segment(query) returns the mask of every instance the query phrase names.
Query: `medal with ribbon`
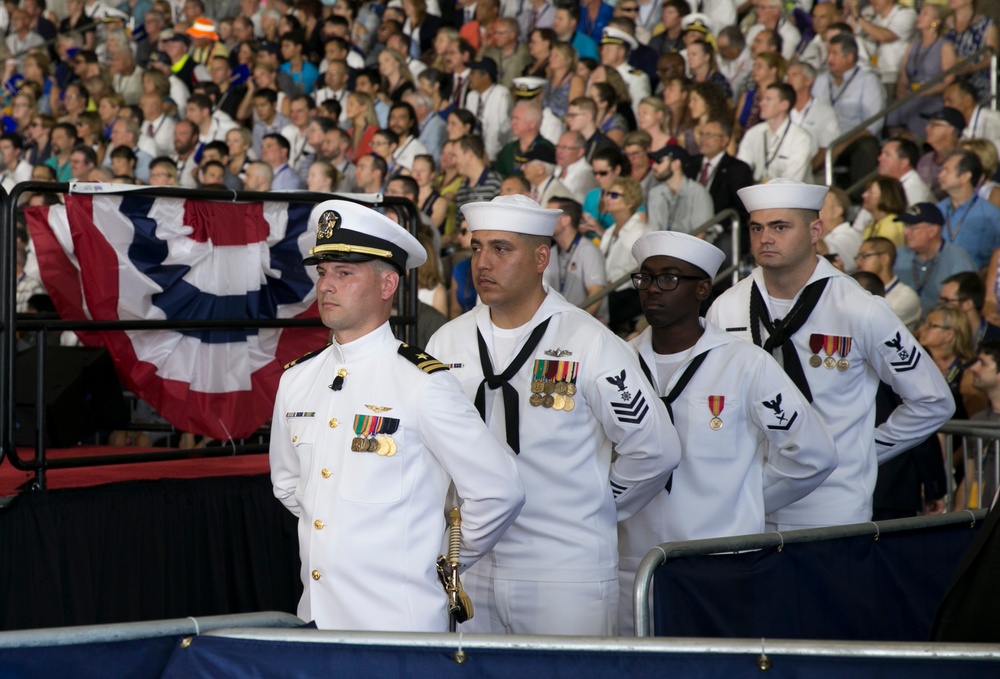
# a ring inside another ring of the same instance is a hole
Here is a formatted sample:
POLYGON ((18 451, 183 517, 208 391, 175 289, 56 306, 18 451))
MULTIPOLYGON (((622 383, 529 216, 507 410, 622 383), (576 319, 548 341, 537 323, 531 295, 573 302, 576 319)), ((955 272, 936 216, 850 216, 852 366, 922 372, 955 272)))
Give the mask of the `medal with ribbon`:
POLYGON ((710 428, 717 431, 721 429, 723 425, 723 422, 719 416, 724 409, 725 399, 724 395, 710 395, 708 398, 708 402, 709 408, 713 416, 709 423, 710 428))
POLYGON ((828 369, 833 369, 836 365, 836 360, 834 357, 838 350, 841 342, 840 336, 824 336, 823 349, 827 356, 823 361, 823 365, 828 369))
POLYGON ((818 368, 822 364, 822 360, 819 355, 818 355, 823 346, 825 335, 813 333, 809 339, 809 345, 812 355, 809 360, 809 365, 814 368, 818 368))
POLYGON ((852 337, 842 337, 840 340, 840 352, 841 358, 837 363, 837 367, 841 372, 848 370, 850 364, 847 358, 852 345, 852 337))
POLYGON ((399 420, 395 418, 367 415, 354 415, 354 430, 357 436, 352 440, 351 448, 352 452, 374 452, 381 456, 390 457, 396 453, 397 447, 391 435, 398 430, 399 420))

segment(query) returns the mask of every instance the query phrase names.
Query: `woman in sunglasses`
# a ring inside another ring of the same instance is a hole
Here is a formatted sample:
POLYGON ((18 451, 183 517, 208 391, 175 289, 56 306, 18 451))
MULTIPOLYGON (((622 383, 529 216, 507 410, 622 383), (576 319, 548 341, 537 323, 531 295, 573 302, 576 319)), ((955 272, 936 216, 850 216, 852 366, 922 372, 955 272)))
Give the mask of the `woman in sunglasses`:
POLYGON ((639 215, 639 208, 642 203, 642 193, 639 184, 629 176, 619 176, 612 181, 609 189, 604 196, 604 208, 613 220, 613 225, 605 231, 601 239, 600 248, 605 257, 607 280, 611 283, 626 276, 626 278, 609 297, 609 327, 617 333, 627 335, 634 329, 635 321, 642 313, 637 292, 627 277, 636 266, 630 251, 638 238, 651 231, 650 224, 639 215))

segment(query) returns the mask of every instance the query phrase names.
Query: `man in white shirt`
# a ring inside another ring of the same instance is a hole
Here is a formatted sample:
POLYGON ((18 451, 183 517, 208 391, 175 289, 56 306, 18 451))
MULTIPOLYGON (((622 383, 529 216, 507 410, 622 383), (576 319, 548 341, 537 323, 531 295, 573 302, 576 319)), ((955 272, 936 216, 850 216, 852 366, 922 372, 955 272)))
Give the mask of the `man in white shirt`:
POLYGON ((550 200, 557 197, 573 198, 573 194, 554 174, 556 169, 555 160, 555 151, 549 146, 535 145, 527 150, 522 156, 521 173, 530 185, 529 195, 533 200, 541 205, 547 205, 550 200))
POLYGON ((313 100, 309 95, 297 95, 291 99, 289 106, 289 115, 290 123, 283 128, 280 133, 288 140, 291 148, 288 162, 292 169, 305 179, 308 168, 316 152, 314 148, 308 144, 307 131, 313 100))
POLYGON ((398 139, 397 145, 392 154, 390 176, 395 176, 403 167, 407 172, 412 168, 414 157, 428 154, 428 150, 419 140, 417 136, 419 130, 417 125, 415 112, 410 104, 402 102, 394 104, 390 110, 388 128, 397 135, 398 139))
MULTIPOLYGON (((176 123, 174 130, 174 152, 169 156, 175 161, 178 175, 178 184, 185 188, 197 188, 198 184, 195 174, 197 167, 194 157, 199 144, 197 127, 190 120, 182 119, 176 123)), ((246 184, 245 189, 250 190, 246 184)))
POLYGON ((637 108, 642 99, 650 95, 651 89, 649 78, 643 71, 631 67, 628 62, 629 52, 637 47, 638 43, 632 35, 612 26, 604 29, 599 47, 602 65, 616 69, 622 77, 627 87, 633 108, 637 108))
POLYGON ((144 70, 136 65, 131 48, 123 47, 112 50, 110 57, 109 71, 112 76, 112 86, 114 91, 120 93, 128 105, 138 104, 142 93, 142 77, 144 70))
POLYGON ((139 102, 144 121, 141 128, 140 144, 149 142, 155 149, 154 156, 169 156, 174 150, 174 129, 177 122, 163 111, 163 98, 157 93, 144 93, 139 102))
POLYGON ((787 70, 786 81, 793 89, 796 95, 795 103, 789 113, 791 120, 809 133, 816 148, 816 152, 811 161, 811 172, 818 172, 823 168, 826 151, 841 134, 840 125, 833 107, 826 103, 817 101, 812 95, 811 91, 816 78, 816 71, 809 63, 798 62, 790 65, 787 70))
POLYGON ((212 101, 206 94, 193 94, 189 97, 186 109, 186 118, 195 124, 199 131, 199 142, 205 144, 215 141, 225 141, 225 137, 229 130, 234 129, 237 125, 231 122, 220 122, 221 119, 213 116, 212 101))
POLYGON ((427 149, 434 158, 435 162, 439 162, 444 143, 447 139, 446 123, 434 109, 432 99, 423 92, 415 90, 404 95, 403 100, 412 106, 415 114, 419 131, 418 139, 427 149))
POLYGON ((874 57, 874 61, 888 95, 894 93, 900 70, 902 66, 901 62, 914 33, 917 14, 912 8, 902 6, 894 0, 871 0, 863 9, 859 11, 859 4, 853 1, 845 4, 847 11, 846 21, 854 30, 859 39, 866 43, 867 51, 874 57))
POLYGON ((512 139, 511 124, 511 115, 513 107, 512 97, 509 89, 497 83, 497 65, 491 58, 484 58, 469 64, 469 89, 466 101, 466 108, 477 116, 479 120, 487 155, 491 162, 495 161, 497 153, 512 139))
POLYGON ((994 144, 1000 155, 1000 113, 978 103, 976 88, 967 81, 957 80, 947 87, 943 94, 943 100, 944 106, 954 108, 961 113, 966 122, 965 127, 961 134, 961 139, 986 139, 994 144))
POLYGON ((0 184, 9 194, 13 189, 17 183, 32 180, 32 165, 22 158, 23 148, 23 136, 16 134, 6 133, 0 136, 0 156, 3 166, 0 172, 0 184))
POLYGON ((747 30, 746 39, 748 43, 752 43, 757 34, 764 29, 775 30, 782 37, 782 44, 781 55, 789 62, 794 56, 798 45, 801 39, 801 34, 792 22, 788 20, 785 14, 784 3, 780 0, 754 0, 753 4, 757 14, 757 23, 753 25, 747 30))
POLYGON ((343 129, 348 129, 351 124, 346 112, 347 97, 350 93, 347 88, 349 68, 344 60, 330 62, 323 77, 324 86, 315 92, 315 101, 317 106, 330 99, 337 101, 341 107, 341 113, 338 123, 343 129))
POLYGON ((815 154, 813 138, 803 128, 793 123, 788 114, 795 102, 796 96, 791 86, 783 83, 775 83, 767 87, 760 97, 760 115, 762 122, 749 129, 740 144, 737 157, 750 165, 754 172, 754 180, 760 182, 780 177, 805 182, 811 180, 811 162, 815 154))
POLYGON ((916 329, 922 315, 921 300, 915 290, 908 285, 900 281, 893 270, 896 262, 896 248, 890 240, 880 237, 875 237, 862 242, 856 257, 857 269, 877 275, 885 287, 885 297, 895 313, 911 332, 916 329))
POLYGON ((831 2, 821 2, 814 5, 812 9, 812 19, 815 36, 799 51, 798 58, 799 62, 808 64, 814 68, 817 73, 824 71, 827 67, 826 63, 827 49, 824 40, 825 32, 828 26, 839 19, 836 5, 831 2))
POLYGON ((45 40, 31 28, 31 19, 26 11, 15 8, 10 15, 10 32, 7 36, 6 43, 8 52, 16 62, 16 72, 23 72, 23 62, 25 54, 35 48, 45 46, 45 40))
POLYGON ((732 90, 734 100, 738 101, 741 95, 748 90, 751 83, 751 74, 753 59, 743 34, 737 26, 728 25, 718 34, 718 54, 716 58, 718 69, 726 78, 732 90))
POLYGON ((816 255, 815 246, 823 233, 818 214, 828 189, 778 179, 770 183, 745 188, 739 192, 750 214, 751 249, 758 266, 748 277, 722 294, 710 309, 706 319, 770 352, 780 349, 782 366, 819 414, 834 439, 840 458, 837 469, 809 496, 767 516, 769 525, 778 530, 857 523, 870 520, 878 464, 901 454, 938 430, 954 414, 954 400, 938 368, 884 301, 869 294, 850 278, 816 255), (872 404, 880 381, 886 382, 902 400, 884 423, 875 428, 872 404))
POLYGON ((593 172, 584 155, 585 147, 585 140, 579 132, 571 130, 564 132, 555 148, 555 154, 557 166, 557 177, 573 195, 574 200, 582 204, 588 192, 597 187, 593 172))

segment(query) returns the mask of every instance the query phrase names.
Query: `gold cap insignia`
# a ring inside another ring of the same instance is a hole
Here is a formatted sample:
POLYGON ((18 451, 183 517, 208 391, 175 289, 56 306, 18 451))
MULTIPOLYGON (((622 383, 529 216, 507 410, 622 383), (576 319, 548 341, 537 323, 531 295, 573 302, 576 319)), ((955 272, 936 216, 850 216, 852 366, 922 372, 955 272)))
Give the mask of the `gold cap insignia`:
POLYGON ((318 239, 325 240, 331 238, 335 230, 340 226, 341 220, 341 216, 335 211, 329 210, 324 212, 319 219, 318 224, 318 239))

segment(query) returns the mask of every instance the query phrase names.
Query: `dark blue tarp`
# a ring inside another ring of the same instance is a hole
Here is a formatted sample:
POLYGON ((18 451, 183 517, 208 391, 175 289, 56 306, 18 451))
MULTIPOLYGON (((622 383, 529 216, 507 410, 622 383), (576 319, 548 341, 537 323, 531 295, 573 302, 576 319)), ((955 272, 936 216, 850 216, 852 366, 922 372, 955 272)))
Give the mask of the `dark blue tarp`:
POLYGON ((172 653, 179 645, 179 638, 161 637, 117 642, 83 644, 49 647, 0 648, 0 677, 7 679, 104 679, 111 677, 118 679, 151 679, 160 677, 172 653))
MULTIPOLYGON (((338 645, 199 637, 188 648, 176 650, 164 675, 167 679, 205 679, 221 677, 260 677, 277 678, 334 676, 340 678, 418 679, 544 677, 548 679, 581 679, 587 677, 619 677, 623 679, 682 677, 689 679, 761 677, 756 654, 717 654, 622 652, 503 650, 468 650, 466 663, 459 665, 452 658, 452 650, 420 648, 338 645)), ((958 679, 1000 676, 1000 663, 976 661, 914 661, 792 656, 772 656, 768 679, 814 677, 825 679, 941 679, 958 679)))
POLYGON ((943 527, 882 534, 878 540, 867 536, 788 544, 780 552, 775 548, 739 554, 685 557, 668 560, 653 573, 653 631, 656 636, 907 641, 928 640, 936 610, 957 567, 978 530, 966 522, 943 527))

